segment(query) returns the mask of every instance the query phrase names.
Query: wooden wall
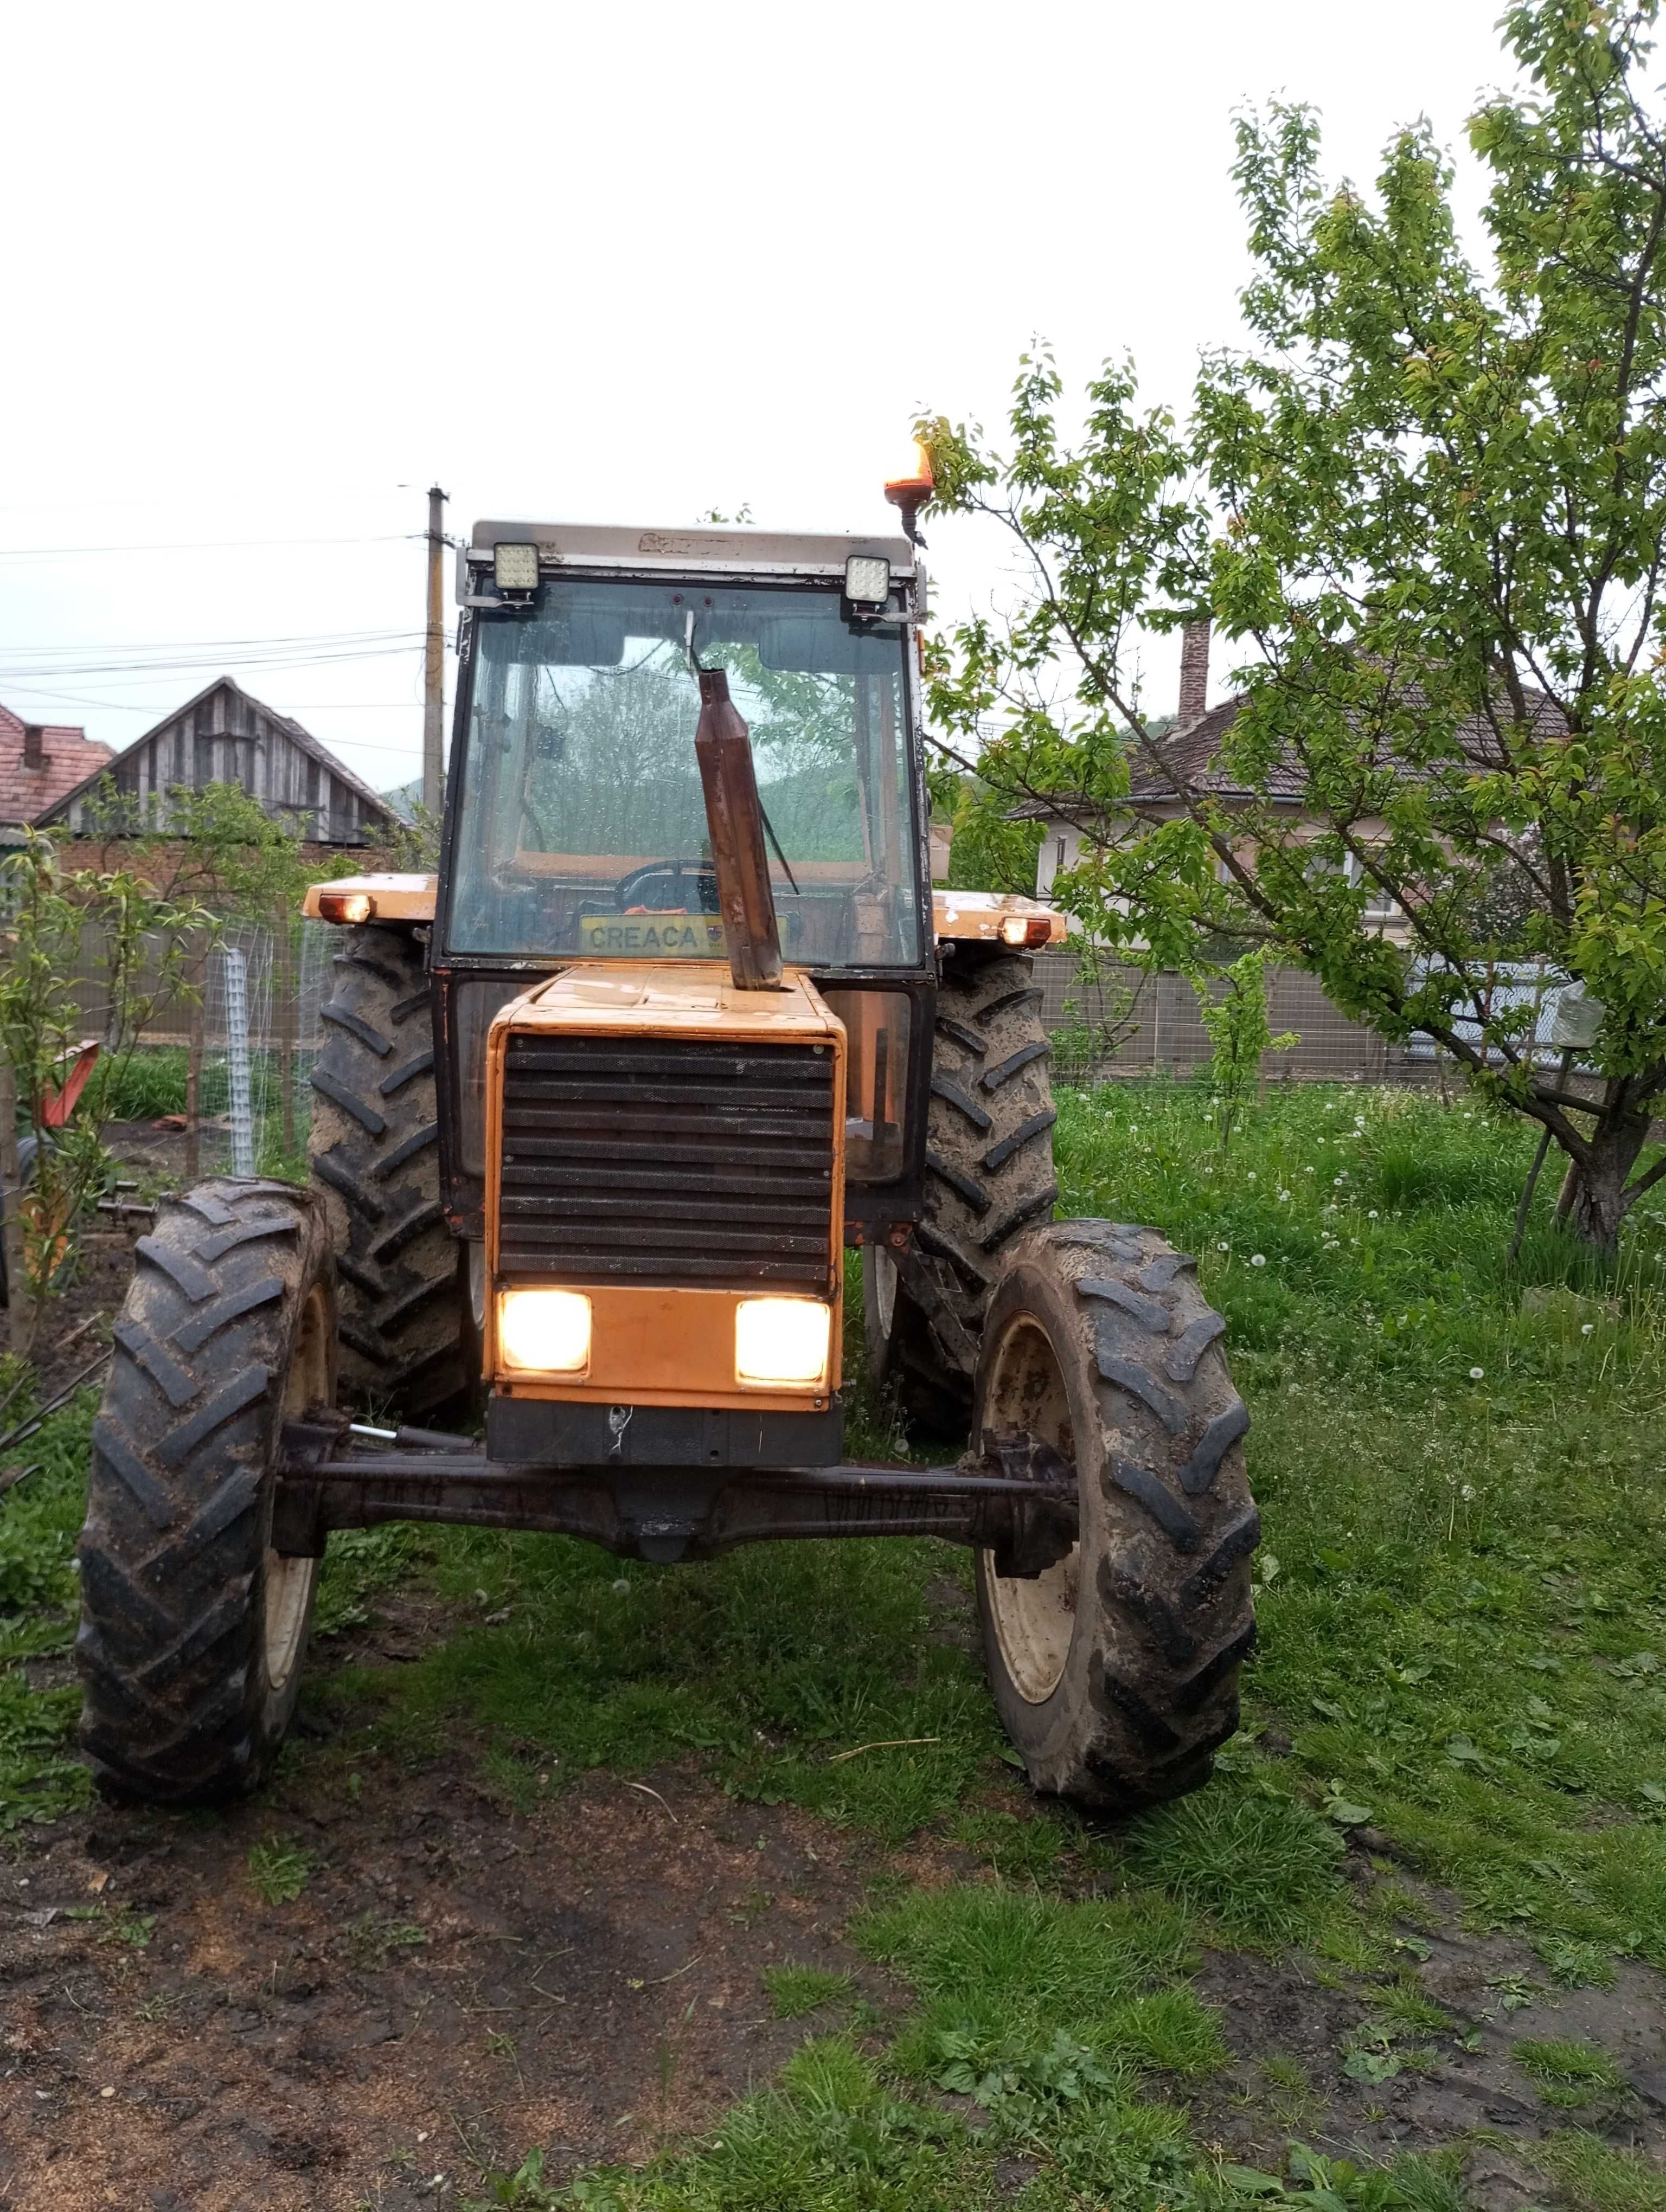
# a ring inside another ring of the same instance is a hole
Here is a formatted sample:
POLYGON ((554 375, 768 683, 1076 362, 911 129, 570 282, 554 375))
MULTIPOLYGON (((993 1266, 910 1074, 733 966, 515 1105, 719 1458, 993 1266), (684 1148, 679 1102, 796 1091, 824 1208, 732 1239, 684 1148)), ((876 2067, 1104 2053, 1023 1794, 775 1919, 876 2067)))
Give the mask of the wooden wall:
MULTIPOLYGON (((193 701, 118 759, 110 771, 120 793, 141 801, 161 799, 174 786, 198 788, 215 781, 239 784, 272 813, 295 822, 306 840, 336 845, 357 845, 374 839, 390 818, 372 796, 301 742, 294 726, 227 681, 193 701)), ((76 799, 58 820, 66 821, 73 835, 83 834, 90 828, 85 799, 76 799)))

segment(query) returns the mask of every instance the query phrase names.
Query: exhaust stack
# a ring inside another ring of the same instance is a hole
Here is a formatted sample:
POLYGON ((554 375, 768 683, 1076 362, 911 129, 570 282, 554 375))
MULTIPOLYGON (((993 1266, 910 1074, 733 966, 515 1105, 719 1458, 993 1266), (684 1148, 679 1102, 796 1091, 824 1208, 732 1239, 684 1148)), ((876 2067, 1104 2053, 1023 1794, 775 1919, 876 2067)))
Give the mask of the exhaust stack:
POLYGON ((758 792, 747 726, 729 697, 727 672, 721 668, 697 672, 702 705, 695 738, 719 900, 733 982, 740 989, 771 990, 780 988, 782 960, 765 846, 763 812, 758 792))

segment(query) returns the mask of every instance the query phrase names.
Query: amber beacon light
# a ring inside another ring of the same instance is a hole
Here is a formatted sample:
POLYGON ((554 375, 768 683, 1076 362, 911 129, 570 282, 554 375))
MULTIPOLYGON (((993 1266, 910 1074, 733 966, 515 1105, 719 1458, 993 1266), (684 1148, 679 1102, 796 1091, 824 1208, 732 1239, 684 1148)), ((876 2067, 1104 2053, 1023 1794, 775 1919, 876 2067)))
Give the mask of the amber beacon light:
POLYGON ((885 481, 885 498, 900 510, 905 534, 911 543, 920 544, 915 521, 920 510, 932 497, 934 486, 930 459, 925 446, 915 441, 914 472, 885 481))

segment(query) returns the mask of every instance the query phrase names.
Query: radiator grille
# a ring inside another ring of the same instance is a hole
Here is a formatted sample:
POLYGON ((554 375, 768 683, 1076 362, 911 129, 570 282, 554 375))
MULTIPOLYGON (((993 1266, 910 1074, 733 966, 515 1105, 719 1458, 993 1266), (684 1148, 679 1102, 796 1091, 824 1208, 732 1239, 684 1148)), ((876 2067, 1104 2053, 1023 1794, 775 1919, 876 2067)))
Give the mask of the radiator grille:
POLYGON ((735 1288, 767 1282, 824 1291, 830 1273, 834 1060, 832 1048, 511 1034, 506 1049, 499 1265, 504 1273, 575 1281, 624 1280, 735 1288))

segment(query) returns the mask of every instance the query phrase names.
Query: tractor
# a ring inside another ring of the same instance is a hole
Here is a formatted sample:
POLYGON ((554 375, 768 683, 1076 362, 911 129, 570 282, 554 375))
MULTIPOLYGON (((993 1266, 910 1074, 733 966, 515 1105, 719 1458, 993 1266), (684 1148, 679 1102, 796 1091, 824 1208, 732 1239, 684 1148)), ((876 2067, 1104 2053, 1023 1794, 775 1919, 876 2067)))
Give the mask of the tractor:
POLYGON ((560 1532, 666 1565, 764 1540, 929 1534, 973 1548, 981 1638, 999 1716, 1036 1788, 1115 1815, 1196 1788, 1237 1723, 1238 1673, 1254 1640, 1244 1410, 1192 1261, 1148 1226, 1055 1218, 1048 1041, 1030 955, 1064 936, 1062 918, 1027 898, 933 889, 919 647, 927 586, 915 520, 927 480, 889 485, 903 534, 838 535, 480 522, 458 556, 459 678, 437 874, 368 874, 313 886, 305 911, 337 932, 313 1085, 309 1183, 216 1176, 164 1203, 137 1248, 93 1442, 81 1560, 82 1741, 100 1791, 122 1802, 220 1802, 259 1785, 295 1711, 321 1561, 331 1531, 401 1521, 560 1532), (848 1462, 843 1456, 843 1275, 860 1254, 866 1371, 927 1432, 964 1447, 935 1468, 848 1462))

